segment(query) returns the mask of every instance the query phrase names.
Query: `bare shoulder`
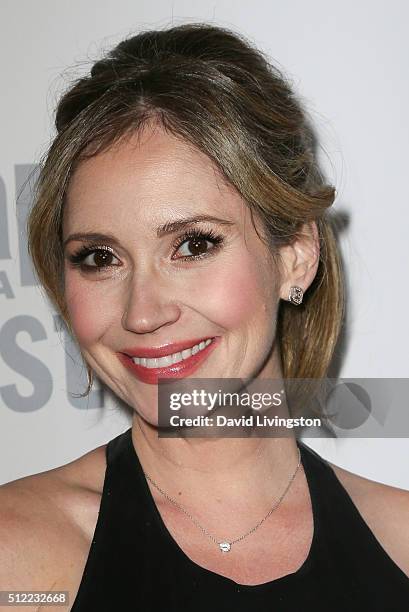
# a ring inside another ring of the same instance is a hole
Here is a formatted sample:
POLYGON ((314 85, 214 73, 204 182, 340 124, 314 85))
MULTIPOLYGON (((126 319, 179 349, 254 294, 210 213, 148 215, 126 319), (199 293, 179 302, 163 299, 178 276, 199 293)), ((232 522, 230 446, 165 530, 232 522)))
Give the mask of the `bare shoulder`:
POLYGON ((381 545, 398 567, 409 577, 409 491, 374 481, 348 471, 329 462, 330 466, 334 471, 338 479, 346 490, 363 518, 381 545))
POLYGON ((105 444, 65 465, 42 473, 15 480, 0 487, 0 590, 68 590, 73 596, 73 589, 78 587, 89 550, 98 515, 106 467, 105 456, 105 444))

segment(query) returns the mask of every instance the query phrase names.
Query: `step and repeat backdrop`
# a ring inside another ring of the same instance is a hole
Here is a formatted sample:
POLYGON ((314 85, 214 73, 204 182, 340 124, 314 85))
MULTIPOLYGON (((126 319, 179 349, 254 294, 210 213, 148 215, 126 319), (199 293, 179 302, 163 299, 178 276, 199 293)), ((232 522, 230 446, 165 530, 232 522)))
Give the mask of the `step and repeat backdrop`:
MULTIPOLYGON (((87 386, 86 372, 74 342, 37 284, 27 252, 25 225, 40 159, 54 135, 53 114, 58 97, 71 81, 88 71, 92 62, 123 38, 144 29, 202 21, 234 29, 255 42, 290 79, 309 113, 321 145, 320 156, 324 170, 337 189, 335 211, 343 220, 340 241, 348 277, 348 317, 337 361, 337 373, 344 378, 408 378, 408 246, 409 200, 407 182, 409 107, 407 19, 409 8, 403 0, 326 2, 322 0, 284 2, 208 0, 198 2, 171 0, 118 0, 114 2, 67 0, 17 0, 1 3, 1 69, 2 73, 0 179, 0 483, 64 464, 114 437, 130 425, 130 414, 97 380, 88 398, 77 397, 87 386)), ((306 442, 331 461, 367 477, 409 489, 409 442, 404 431, 402 437, 342 438, 306 438, 306 442)))

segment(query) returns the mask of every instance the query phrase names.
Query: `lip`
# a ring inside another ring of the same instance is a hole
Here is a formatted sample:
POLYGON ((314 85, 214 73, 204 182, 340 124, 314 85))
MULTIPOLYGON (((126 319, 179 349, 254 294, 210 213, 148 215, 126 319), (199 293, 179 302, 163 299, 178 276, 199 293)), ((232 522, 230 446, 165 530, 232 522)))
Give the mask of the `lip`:
POLYGON ((185 349, 193 347, 195 345, 212 338, 213 337, 203 337, 179 342, 165 344, 159 347, 147 348, 149 347, 141 348, 136 347, 132 348, 124 348, 121 352, 130 357, 147 358, 157 358, 166 356, 175 353, 180 352, 185 349))
POLYGON ((118 353, 118 357, 122 364, 137 378, 141 381, 150 384, 157 384, 159 378, 170 379, 178 379, 187 377, 197 370, 207 357, 216 347, 220 341, 220 337, 208 337, 195 340, 178 343, 173 343, 162 347, 147 349, 126 349, 122 352, 118 353), (202 350, 188 358, 168 366, 157 368, 149 368, 136 364, 132 360, 131 356, 152 358, 165 356, 193 346, 207 339, 212 339, 211 343, 202 350))

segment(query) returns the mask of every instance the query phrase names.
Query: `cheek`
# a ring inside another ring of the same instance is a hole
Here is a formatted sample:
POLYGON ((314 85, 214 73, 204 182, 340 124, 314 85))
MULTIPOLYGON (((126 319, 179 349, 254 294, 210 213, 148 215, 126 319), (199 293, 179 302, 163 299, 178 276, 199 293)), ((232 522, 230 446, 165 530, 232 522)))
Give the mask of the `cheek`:
POLYGON ((65 288, 65 297, 67 304, 69 318, 75 335, 80 345, 86 347, 91 345, 101 337, 109 325, 108 317, 107 313, 112 312, 112 308, 105 308, 103 303, 101 303, 101 293, 98 289, 93 287, 93 283, 86 283, 80 278, 73 275, 68 275, 66 279, 65 288))
POLYGON ((256 258, 243 256, 225 266, 216 266, 211 274, 207 273, 203 279, 201 297, 202 303, 201 312, 213 321, 226 328, 232 329, 239 326, 253 323, 272 316, 274 305, 274 281, 272 270, 265 270, 256 258))

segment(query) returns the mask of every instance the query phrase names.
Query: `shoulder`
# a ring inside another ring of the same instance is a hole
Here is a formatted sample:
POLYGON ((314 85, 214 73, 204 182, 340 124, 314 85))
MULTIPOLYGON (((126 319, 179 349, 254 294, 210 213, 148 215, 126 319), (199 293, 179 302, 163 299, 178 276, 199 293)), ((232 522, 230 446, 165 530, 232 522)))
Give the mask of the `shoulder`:
POLYGON ((382 547, 401 570, 409 577, 409 491, 374 481, 348 471, 329 462, 328 462, 338 479, 346 490, 360 514, 382 547))
POLYGON ((81 561, 85 562, 96 523, 101 497, 105 472, 105 446, 101 446, 66 465, 38 474, 15 480, 0 487, 0 540, 2 544, 0 548, 0 590, 31 590, 56 589, 57 583, 61 589, 70 582, 70 575, 75 583, 81 561))

